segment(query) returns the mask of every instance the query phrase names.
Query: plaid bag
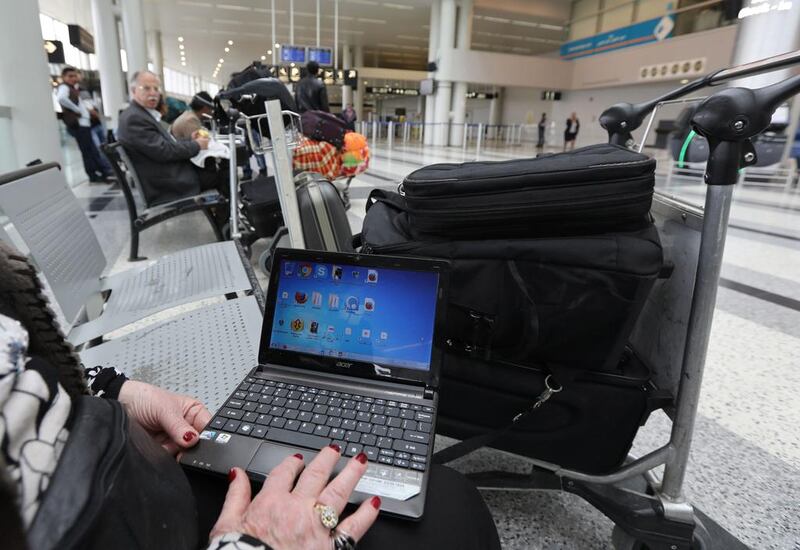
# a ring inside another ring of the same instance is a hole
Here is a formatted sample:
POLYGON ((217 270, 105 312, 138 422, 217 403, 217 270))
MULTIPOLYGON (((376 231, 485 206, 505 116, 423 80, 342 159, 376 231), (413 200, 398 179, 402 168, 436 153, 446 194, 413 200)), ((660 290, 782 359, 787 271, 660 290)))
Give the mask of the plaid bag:
POLYGON ((326 142, 312 140, 303 136, 299 141, 293 153, 293 168, 297 170, 314 172, 319 174, 331 181, 339 177, 342 170, 342 163, 341 154, 334 145, 326 142))

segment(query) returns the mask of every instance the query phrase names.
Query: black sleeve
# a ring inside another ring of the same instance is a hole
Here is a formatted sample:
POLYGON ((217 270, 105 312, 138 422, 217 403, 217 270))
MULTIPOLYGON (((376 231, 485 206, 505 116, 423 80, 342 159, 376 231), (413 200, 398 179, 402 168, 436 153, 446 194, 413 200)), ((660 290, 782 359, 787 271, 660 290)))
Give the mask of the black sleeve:
POLYGON ((320 102, 321 110, 325 112, 330 112, 329 102, 328 99, 326 87, 323 83, 319 92, 319 98, 320 102))
POLYGON ((160 163, 188 160, 199 153, 200 147, 194 140, 175 140, 169 139, 153 125, 140 117, 132 116, 126 119, 125 128, 119 132, 118 138, 123 147, 129 148, 154 161, 160 163))
POLYGON ((128 379, 125 375, 112 367, 103 367, 98 366, 85 369, 85 373, 89 387, 96 396, 113 399, 117 399, 121 388, 123 384, 128 379))

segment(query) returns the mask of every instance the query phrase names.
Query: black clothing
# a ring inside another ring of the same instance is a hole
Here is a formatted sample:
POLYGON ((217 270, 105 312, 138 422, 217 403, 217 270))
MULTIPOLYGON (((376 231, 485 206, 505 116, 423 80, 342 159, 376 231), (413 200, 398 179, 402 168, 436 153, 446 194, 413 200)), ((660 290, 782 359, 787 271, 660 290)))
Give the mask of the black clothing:
POLYGON ((67 132, 76 139, 82 158, 85 171, 88 177, 91 182, 97 182, 104 181, 112 175, 112 170, 110 165, 107 160, 102 155, 95 143, 92 136, 92 131, 90 127, 77 126, 67 126, 67 132))
POLYGON ((566 121, 564 136, 565 142, 569 142, 575 140, 580 128, 580 122, 577 118, 575 121, 574 131, 570 131, 572 121, 569 117, 566 121))
MULTIPOLYGON (((502 547, 490 512, 475 486, 460 474, 444 466, 435 465, 431 468, 425 511, 421 521, 411 521, 381 515, 358 544, 359 550, 403 550, 418 549, 498 550, 502 547)), ((207 537, 218 517, 229 485, 224 479, 185 469, 198 509, 199 537, 207 537)), ((351 513, 356 507, 349 504, 343 515, 351 513)), ((253 486, 253 495, 261 488, 253 486)))
POLYGON ((546 123, 547 125, 546 119, 542 118, 538 124, 538 136, 537 147, 542 148, 544 145, 545 137, 546 123))
POLYGON ((315 76, 307 75, 297 83, 296 88, 295 96, 298 112, 302 113, 309 110, 318 110, 330 112, 326 88, 323 82, 315 76))
POLYGON ((189 160, 200 152, 200 146, 194 140, 175 140, 147 110, 135 102, 131 102, 130 106, 121 113, 117 133, 118 139, 128 154, 140 179, 149 205, 162 203, 198 194, 202 188, 196 167, 189 160))

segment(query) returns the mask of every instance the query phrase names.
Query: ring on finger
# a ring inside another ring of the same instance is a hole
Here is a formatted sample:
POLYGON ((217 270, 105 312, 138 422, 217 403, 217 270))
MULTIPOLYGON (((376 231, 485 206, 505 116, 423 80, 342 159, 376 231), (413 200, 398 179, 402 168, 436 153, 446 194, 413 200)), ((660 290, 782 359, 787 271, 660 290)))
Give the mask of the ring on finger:
POLYGON ((334 529, 332 533, 333 550, 356 550, 356 543, 352 536, 348 534, 340 529, 334 529))
POLYGON ((314 505, 314 509, 319 515, 320 520, 323 526, 328 529, 331 530, 335 529, 339 521, 338 514, 332 506, 331 506, 318 503, 314 505))

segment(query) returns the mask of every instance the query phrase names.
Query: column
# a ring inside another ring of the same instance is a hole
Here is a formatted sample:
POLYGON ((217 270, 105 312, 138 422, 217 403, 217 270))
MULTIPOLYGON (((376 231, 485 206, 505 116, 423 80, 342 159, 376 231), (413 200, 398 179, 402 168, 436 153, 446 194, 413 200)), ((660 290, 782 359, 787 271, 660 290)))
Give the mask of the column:
MULTIPOLYGON (((494 95, 490 102, 489 120, 488 124, 491 126, 495 126, 500 124, 502 120, 502 100, 503 88, 495 88, 493 91, 494 95)), ((490 128, 487 132, 487 137, 493 138, 497 138, 497 127, 490 128)))
POLYGON ((123 29, 128 68, 129 75, 133 75, 134 72, 147 69, 147 55, 146 38, 142 0, 122 0, 121 4, 123 29))
POLYGON ((150 60, 154 67, 154 71, 159 77, 162 83, 164 82, 163 71, 163 58, 162 35, 161 30, 156 30, 148 33, 148 52, 150 56, 150 60))
MULTIPOLYGON (((438 54, 440 10, 440 0, 434 0, 431 6, 431 10, 429 30, 429 45, 428 62, 437 62, 438 54)), ((426 96, 425 105, 424 121, 425 125, 424 134, 424 144, 429 145, 433 144, 433 124, 435 120, 435 95, 431 95, 426 96)), ((435 73, 429 71, 428 78, 433 80, 435 73)))
MULTIPOLYGON (((739 65, 783 53, 800 49, 800 34, 797 30, 800 26, 800 2, 786 3, 790 8, 785 10, 773 10, 739 19, 732 64, 739 65)), ((795 73, 794 67, 734 81, 730 86, 742 86, 752 88, 759 88, 788 78, 795 73)), ((786 160, 789 156, 798 122, 795 116, 798 110, 795 104, 799 100, 795 97, 791 100, 793 108, 791 110, 793 116, 787 129, 788 138, 782 160, 786 160)), ((744 3, 745 7, 759 3, 751 0, 744 3)))
POLYGON ((3 136, 0 145, 4 150, 2 171, 18 169, 37 158, 45 162, 55 161, 63 164, 59 135, 59 126, 54 110, 47 58, 43 46, 42 32, 39 19, 39 6, 36 0, 5 2, 5 11, 0 21, 0 69, 6 78, 0 79, 0 106, 8 107, 10 121, 3 119, 3 127, 9 135, 3 136))
MULTIPOLYGON (((344 44, 342 50, 342 67, 345 72, 352 67, 352 55, 351 48, 348 44, 344 44)), ((352 86, 342 85, 342 113, 347 105, 353 103, 353 91, 352 86)))
POLYGON ((91 0, 91 6, 94 38, 97 61, 101 84, 101 94, 104 114, 112 119, 108 126, 114 130, 117 126, 118 112, 122 108, 126 95, 125 79, 121 67, 119 39, 116 20, 113 9, 112 0, 91 0))
MULTIPOLYGON (((442 68, 452 65, 452 53, 455 43, 456 9, 455 0, 440 0, 441 4, 440 11, 439 42, 439 63, 442 68)), ((435 114, 434 118, 436 125, 433 145, 446 146, 449 139, 449 129, 447 124, 450 120, 452 89, 452 81, 439 80, 435 96, 435 114)))
MULTIPOLYGON (((363 80, 360 76, 355 90, 353 90, 353 104, 357 116, 357 120, 364 120, 364 110, 363 106, 364 86, 363 80)), ((360 72, 364 65, 364 57, 363 46, 359 45, 354 47, 354 68, 360 72)))
MULTIPOLYGON (((463 141, 464 126, 463 125, 466 119, 466 95, 468 91, 468 82, 455 82, 453 86, 453 96, 452 101, 453 123, 450 133, 450 145, 455 146, 460 146, 463 141)), ((458 11, 458 23, 456 46, 459 49, 464 49, 469 50, 471 45, 472 24, 473 12, 473 0, 461 0, 458 11)))

